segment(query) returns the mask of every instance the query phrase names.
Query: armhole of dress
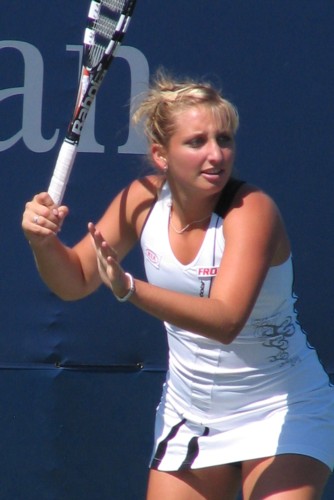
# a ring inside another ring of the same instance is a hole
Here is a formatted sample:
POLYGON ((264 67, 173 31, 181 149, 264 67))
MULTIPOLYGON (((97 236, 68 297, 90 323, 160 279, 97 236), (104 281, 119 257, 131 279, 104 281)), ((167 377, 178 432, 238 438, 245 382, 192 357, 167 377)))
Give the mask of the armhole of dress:
POLYGON ((146 226, 148 220, 153 210, 155 205, 159 199, 164 185, 165 185, 165 183, 164 181, 159 189, 158 189, 156 194, 149 211, 142 227, 141 230, 138 240, 139 241, 141 241, 142 235, 146 226))

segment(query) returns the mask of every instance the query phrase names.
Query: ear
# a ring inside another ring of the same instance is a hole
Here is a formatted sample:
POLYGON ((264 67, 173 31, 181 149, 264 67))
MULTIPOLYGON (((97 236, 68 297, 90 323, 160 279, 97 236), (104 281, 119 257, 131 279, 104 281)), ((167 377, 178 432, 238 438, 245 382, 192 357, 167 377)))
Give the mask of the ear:
POLYGON ((153 160, 156 167, 160 170, 164 172, 166 171, 167 163, 166 152, 164 148, 159 144, 152 144, 151 149, 151 156, 153 160))

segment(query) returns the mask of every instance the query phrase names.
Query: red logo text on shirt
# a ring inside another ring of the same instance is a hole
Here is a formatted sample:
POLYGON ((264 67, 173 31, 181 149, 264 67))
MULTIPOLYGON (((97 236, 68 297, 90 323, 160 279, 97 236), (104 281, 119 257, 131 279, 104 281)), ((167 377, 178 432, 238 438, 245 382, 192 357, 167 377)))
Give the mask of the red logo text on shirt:
POLYGON ((146 248, 145 251, 145 255, 146 257, 151 263, 154 267, 158 268, 160 267, 160 263, 161 257, 160 257, 154 252, 148 248, 146 248))
POLYGON ((211 277, 216 276, 218 269, 217 267, 199 267, 197 271, 197 275, 200 277, 211 277))

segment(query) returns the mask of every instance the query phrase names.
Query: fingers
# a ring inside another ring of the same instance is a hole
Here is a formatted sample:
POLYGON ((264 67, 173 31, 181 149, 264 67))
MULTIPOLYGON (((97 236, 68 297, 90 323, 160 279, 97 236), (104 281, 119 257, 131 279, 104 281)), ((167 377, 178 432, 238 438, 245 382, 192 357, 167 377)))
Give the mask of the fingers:
POLYGON ((88 225, 88 230, 92 237, 98 256, 100 256, 106 260, 110 263, 117 262, 118 258, 117 253, 106 241, 101 233, 91 221, 88 225))
POLYGON ((122 296, 126 294, 127 290, 127 279, 123 269, 118 262, 117 252, 105 240, 100 232, 93 223, 88 223, 88 230, 91 236, 96 252, 98 267, 102 281, 117 295, 122 296))
POLYGON ((22 228, 27 238, 31 241, 40 238, 58 234, 65 218, 68 214, 68 209, 65 205, 59 207, 55 205, 48 193, 39 193, 31 201, 27 202, 24 211, 22 221, 22 228))
POLYGON ((92 238, 96 251, 98 267, 101 279, 112 291, 116 297, 125 297, 129 291, 129 286, 127 274, 124 271, 118 261, 117 253, 104 239, 100 231, 96 228, 94 224, 90 222, 88 225, 88 230, 92 238))

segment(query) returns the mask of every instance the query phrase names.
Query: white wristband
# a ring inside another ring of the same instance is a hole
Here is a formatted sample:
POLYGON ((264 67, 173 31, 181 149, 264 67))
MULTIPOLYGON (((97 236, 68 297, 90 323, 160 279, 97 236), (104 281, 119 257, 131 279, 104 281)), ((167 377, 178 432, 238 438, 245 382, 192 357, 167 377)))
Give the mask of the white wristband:
POLYGON ((129 279, 130 283, 130 287, 128 292, 127 292, 125 296, 121 297, 120 297, 115 294, 114 294, 116 299, 120 302, 125 302, 132 296, 136 289, 135 286, 135 284, 133 276, 129 273, 126 272, 125 275, 129 279))

